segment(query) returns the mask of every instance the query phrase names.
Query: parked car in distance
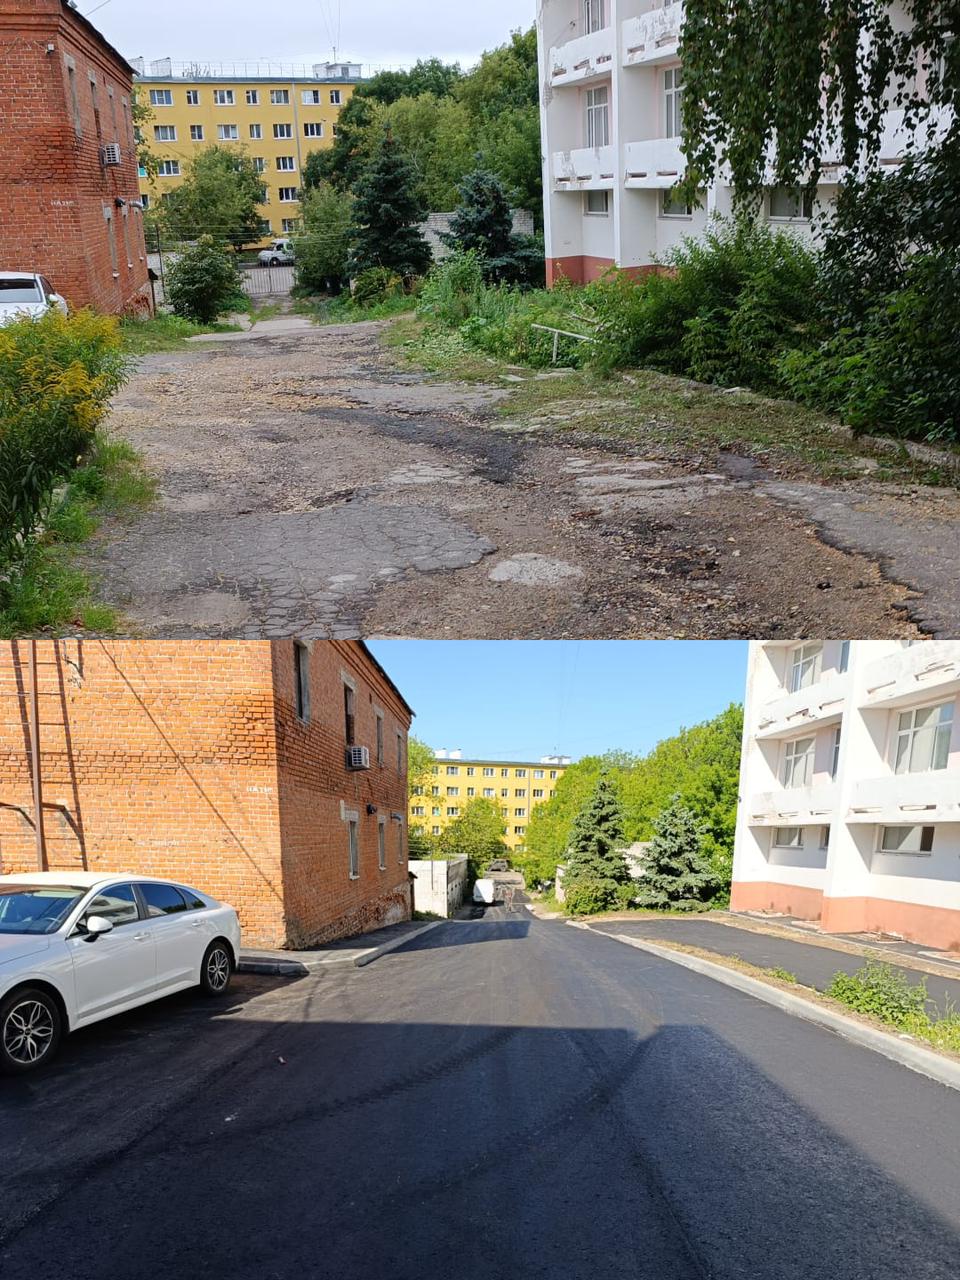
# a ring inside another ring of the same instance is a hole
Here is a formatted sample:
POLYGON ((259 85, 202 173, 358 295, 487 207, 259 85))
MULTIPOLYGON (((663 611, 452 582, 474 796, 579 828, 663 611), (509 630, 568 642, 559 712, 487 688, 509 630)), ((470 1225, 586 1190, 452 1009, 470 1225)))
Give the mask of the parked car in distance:
POLYGON ((262 250, 258 255, 259 265, 272 267, 284 265, 291 265, 294 261, 294 249, 292 239, 276 239, 270 249, 262 250))
POLYGON ((496 899, 496 884, 492 879, 484 878, 476 880, 473 891, 473 902, 478 904, 493 905, 496 899))
POLYGON ((235 909, 181 883, 137 875, 63 871, 0 876, 0 1072, 20 1075, 52 1060, 64 1034, 181 990, 196 987, 211 997, 226 993, 240 953, 241 934, 235 909))
POLYGON ((54 307, 66 316, 68 310, 66 300, 56 292, 48 280, 43 275, 27 272, 0 272, 0 327, 28 318, 38 318, 54 307))
POLYGON ((510 865, 508 861, 504 859, 498 859, 490 862, 486 869, 487 874, 494 872, 506 872, 510 870, 510 865))

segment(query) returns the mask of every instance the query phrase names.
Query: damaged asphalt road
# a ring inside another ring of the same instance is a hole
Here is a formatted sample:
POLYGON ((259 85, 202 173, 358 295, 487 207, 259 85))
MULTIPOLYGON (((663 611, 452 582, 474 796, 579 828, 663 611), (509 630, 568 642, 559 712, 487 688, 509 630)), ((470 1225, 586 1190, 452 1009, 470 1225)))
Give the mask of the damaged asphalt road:
POLYGON ((171 637, 353 636, 379 634, 437 637, 469 631, 478 638, 710 636, 853 634, 864 637, 954 633, 960 624, 960 549, 955 534, 960 498, 938 490, 942 507, 923 524, 907 504, 820 486, 776 483, 749 465, 713 471, 645 457, 641 445, 581 436, 575 442, 505 422, 496 411, 508 391, 444 382, 403 369, 381 343, 378 323, 322 328, 288 317, 176 353, 147 356, 114 404, 109 428, 139 448, 159 479, 159 503, 132 523, 108 525, 83 556, 104 597, 125 612, 128 629, 171 637))

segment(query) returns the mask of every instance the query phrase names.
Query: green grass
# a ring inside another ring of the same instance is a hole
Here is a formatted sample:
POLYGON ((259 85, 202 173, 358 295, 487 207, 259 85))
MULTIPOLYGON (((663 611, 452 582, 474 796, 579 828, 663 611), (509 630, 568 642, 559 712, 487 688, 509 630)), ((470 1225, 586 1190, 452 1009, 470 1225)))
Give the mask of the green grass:
POLYGON ((774 966, 765 971, 769 977, 791 984, 798 984, 799 980, 795 974, 779 966, 774 966))
POLYGON ((93 537, 104 518, 126 516, 150 506, 155 498, 155 483, 132 448, 124 442, 97 436, 87 455, 55 495, 41 534, 26 548, 20 561, 0 582, 0 639, 39 632, 55 632, 79 627, 91 631, 114 631, 119 626, 116 611, 96 600, 90 578, 74 565, 71 550, 93 537))
POLYGON ((338 297, 326 298, 299 298, 295 300, 294 309, 297 314, 309 316, 318 325, 331 325, 388 319, 412 313, 416 304, 415 298, 403 294, 388 298, 379 304, 360 307, 353 304, 348 293, 344 293, 338 297))
POLYGON ((642 368, 606 376, 590 370, 565 370, 546 378, 533 369, 523 370, 470 349, 456 330, 438 330, 413 317, 399 320, 386 333, 384 342, 417 368, 455 380, 496 382, 505 371, 523 376, 496 409, 500 418, 533 426, 554 437, 594 437, 617 440, 643 449, 648 456, 669 460, 699 454, 708 465, 722 453, 746 457, 781 475, 825 479, 942 486, 960 485, 960 470, 914 459, 900 442, 856 439, 833 418, 790 401, 772 399, 750 391, 731 392, 642 368))
POLYGON ((181 350, 189 338, 206 334, 241 331, 238 325, 218 322, 209 326, 198 325, 180 317, 167 313, 159 313, 148 320, 130 319, 124 320, 120 326, 124 351, 133 356, 157 352, 181 350))

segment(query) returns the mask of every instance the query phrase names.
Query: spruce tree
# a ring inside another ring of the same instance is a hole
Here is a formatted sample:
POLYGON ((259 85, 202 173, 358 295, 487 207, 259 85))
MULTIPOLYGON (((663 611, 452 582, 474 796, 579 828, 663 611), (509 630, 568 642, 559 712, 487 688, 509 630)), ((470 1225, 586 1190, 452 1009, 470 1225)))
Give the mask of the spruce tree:
POLYGON ((412 168, 392 134, 387 130, 359 185, 352 215, 350 269, 353 276, 374 268, 384 268, 406 278, 422 275, 431 262, 431 250, 419 227, 426 215, 417 191, 417 181, 412 168))
POLYGON ((591 796, 574 820, 563 882, 568 909, 580 913, 605 910, 616 906, 622 899, 622 886, 628 885, 631 879, 623 847, 625 842, 623 813, 614 783, 608 772, 603 771, 591 796))
POLYGON ((646 860, 646 873, 639 896, 644 906, 660 909, 697 910, 715 894, 721 886, 704 851, 706 828, 691 809, 682 803, 676 794, 654 823, 654 834, 646 860))
POLYGON ((481 256, 485 279, 495 282, 519 282, 530 278, 534 257, 537 269, 542 263, 542 249, 531 238, 515 235, 513 231, 513 217, 507 196, 498 177, 488 170, 478 168, 464 177, 460 187, 460 203, 452 218, 449 231, 440 237, 448 247, 462 252, 474 250, 481 256))

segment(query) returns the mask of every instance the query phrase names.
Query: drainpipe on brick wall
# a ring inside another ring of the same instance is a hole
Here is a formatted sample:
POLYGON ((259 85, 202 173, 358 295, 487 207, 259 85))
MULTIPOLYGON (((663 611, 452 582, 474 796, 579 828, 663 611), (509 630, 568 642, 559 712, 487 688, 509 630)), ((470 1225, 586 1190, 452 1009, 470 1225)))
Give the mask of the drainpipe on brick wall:
POLYGON ((30 671, 30 718, 31 760, 34 806, 34 818, 36 845, 37 869, 43 872, 46 868, 46 852, 43 816, 42 783, 40 752, 40 734, 37 657, 37 640, 31 640, 29 661, 30 671))

